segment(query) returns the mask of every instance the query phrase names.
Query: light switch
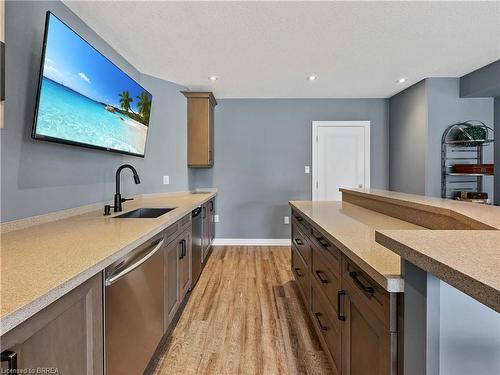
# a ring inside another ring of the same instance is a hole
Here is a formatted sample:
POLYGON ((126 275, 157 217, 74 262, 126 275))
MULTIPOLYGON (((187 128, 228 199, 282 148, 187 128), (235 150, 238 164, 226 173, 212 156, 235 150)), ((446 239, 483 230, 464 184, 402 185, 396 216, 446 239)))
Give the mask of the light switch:
POLYGON ((216 214, 214 216, 214 221, 215 223, 219 222, 219 216, 220 215, 216 214))
POLYGON ((309 174, 310 172, 310 166, 305 166, 305 174, 309 174))
POLYGON ((289 218, 289 216, 284 216, 284 224, 289 224, 290 223, 289 218))
POLYGON ((163 176, 163 184, 168 185, 169 183, 169 176, 163 176))

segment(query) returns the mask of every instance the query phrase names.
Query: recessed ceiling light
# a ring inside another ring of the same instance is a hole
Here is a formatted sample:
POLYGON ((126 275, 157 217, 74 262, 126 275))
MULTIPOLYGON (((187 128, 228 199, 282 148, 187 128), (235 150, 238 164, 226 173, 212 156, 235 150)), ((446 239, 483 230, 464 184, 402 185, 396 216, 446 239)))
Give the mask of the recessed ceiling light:
POLYGON ((209 80, 214 81, 215 81, 219 78, 218 77, 214 75, 210 75, 212 76, 209 76, 209 80))
POLYGON ((405 83, 407 80, 408 79, 403 77, 401 78, 396 81, 396 82, 400 84, 405 83))
POLYGON ((307 77, 307 80, 312 81, 316 80, 317 78, 317 76, 315 75, 311 75, 307 77))

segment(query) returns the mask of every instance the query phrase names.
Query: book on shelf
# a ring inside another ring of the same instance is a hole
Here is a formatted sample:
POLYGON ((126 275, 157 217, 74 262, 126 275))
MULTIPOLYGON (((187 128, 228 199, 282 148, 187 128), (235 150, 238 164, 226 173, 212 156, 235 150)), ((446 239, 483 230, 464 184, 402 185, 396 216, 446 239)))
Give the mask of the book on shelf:
POLYGON ((456 164, 454 165, 453 165, 452 169, 454 173, 462 173, 467 174, 465 173, 476 174, 491 174, 491 176, 494 172, 494 165, 492 164, 456 164))
POLYGON ((458 197, 454 198, 459 201, 475 203, 484 204, 490 204, 490 200, 488 199, 467 199, 458 197))
POLYGON ((484 192, 463 191, 457 191, 455 195, 457 198, 466 199, 488 199, 488 193, 484 192))

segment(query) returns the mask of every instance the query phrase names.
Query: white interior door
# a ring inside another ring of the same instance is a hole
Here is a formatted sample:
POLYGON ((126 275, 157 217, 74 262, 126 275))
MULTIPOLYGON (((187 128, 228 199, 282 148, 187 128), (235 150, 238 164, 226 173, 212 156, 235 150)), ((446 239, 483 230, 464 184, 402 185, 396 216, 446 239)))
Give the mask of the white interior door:
POLYGON ((341 200, 341 194, 338 189, 342 187, 370 188, 370 121, 322 121, 313 123, 313 200, 341 200))

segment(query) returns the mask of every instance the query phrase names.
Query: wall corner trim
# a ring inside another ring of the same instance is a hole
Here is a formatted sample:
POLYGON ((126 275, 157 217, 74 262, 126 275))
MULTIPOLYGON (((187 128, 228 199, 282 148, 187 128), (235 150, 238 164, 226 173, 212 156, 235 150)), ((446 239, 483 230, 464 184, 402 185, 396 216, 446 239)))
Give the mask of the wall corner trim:
POLYGON ((216 238, 213 242, 213 246, 291 246, 291 239, 266 239, 244 238, 216 238))

